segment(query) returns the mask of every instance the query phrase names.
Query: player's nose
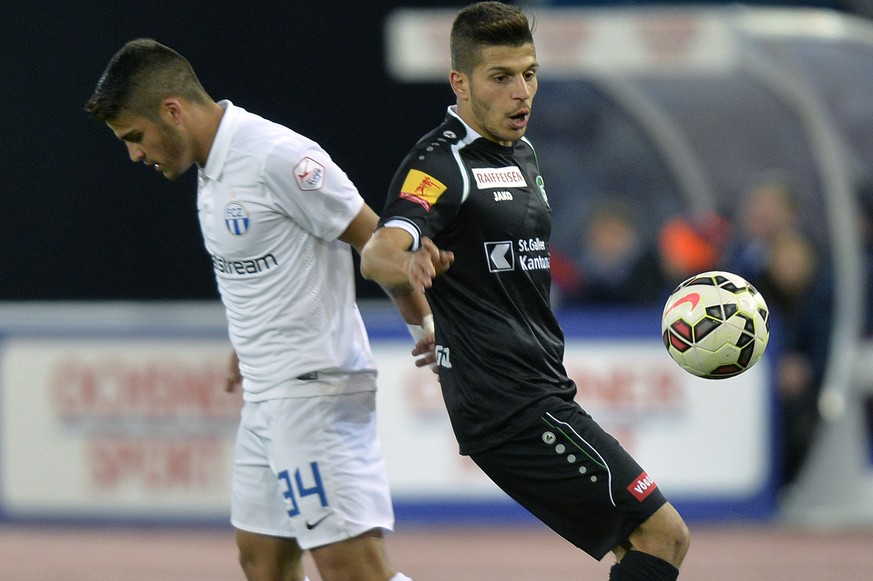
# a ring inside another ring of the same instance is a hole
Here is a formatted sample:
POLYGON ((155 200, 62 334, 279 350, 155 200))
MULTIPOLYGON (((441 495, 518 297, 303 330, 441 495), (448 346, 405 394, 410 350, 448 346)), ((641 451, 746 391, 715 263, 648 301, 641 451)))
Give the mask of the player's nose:
POLYGON ((144 157, 144 153, 141 148, 134 144, 130 143, 126 143, 126 145, 130 159, 135 163, 141 161, 144 157))
POLYGON ((514 91, 516 97, 525 98, 530 96, 531 92, 531 87, 530 87, 527 79, 522 75, 516 75, 514 79, 513 87, 514 91))

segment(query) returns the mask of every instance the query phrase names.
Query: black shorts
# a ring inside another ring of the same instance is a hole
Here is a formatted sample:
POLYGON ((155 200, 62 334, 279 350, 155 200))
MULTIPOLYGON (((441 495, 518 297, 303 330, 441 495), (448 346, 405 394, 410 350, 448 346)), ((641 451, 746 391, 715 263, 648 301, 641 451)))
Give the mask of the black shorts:
POLYGON ((470 457, 504 491, 557 533, 599 561, 615 546, 625 543, 632 531, 667 501, 656 485, 627 451, 586 412, 574 402, 568 402, 546 413, 536 422, 510 440, 470 457))

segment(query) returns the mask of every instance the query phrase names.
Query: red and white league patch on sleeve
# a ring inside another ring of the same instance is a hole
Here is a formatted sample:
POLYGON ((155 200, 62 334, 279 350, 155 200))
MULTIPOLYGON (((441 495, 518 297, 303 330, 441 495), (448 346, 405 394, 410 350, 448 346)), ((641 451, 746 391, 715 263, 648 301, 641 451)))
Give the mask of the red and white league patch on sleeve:
POLYGON ((643 502, 653 491, 657 489, 657 484, 644 471, 626 488, 638 501, 643 502))
POLYGON ((301 161, 296 164, 293 170, 295 179, 299 188, 304 191, 317 190, 321 188, 323 184, 325 175, 325 169, 322 164, 308 157, 304 157, 301 161))

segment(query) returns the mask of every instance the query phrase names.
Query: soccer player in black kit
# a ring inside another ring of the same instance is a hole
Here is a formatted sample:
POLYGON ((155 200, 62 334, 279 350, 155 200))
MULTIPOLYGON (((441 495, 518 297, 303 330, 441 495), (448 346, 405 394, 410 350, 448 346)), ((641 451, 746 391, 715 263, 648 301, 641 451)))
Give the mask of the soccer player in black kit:
POLYGON ((435 344, 417 343, 417 353, 433 349, 445 402, 462 454, 469 455, 497 485, 555 531, 599 561, 611 550, 617 558, 608 578, 613 581, 674 581, 690 543, 689 529, 641 466, 575 402, 576 388, 563 366, 564 335, 551 309, 549 247, 551 211, 533 146, 524 137, 537 84, 537 61, 530 24, 521 9, 497 2, 482 2, 467 7, 458 14, 452 26, 450 83, 457 99, 441 125, 420 140, 403 161, 392 182, 379 227, 362 252, 362 275, 391 289, 425 289, 435 320, 435 344))

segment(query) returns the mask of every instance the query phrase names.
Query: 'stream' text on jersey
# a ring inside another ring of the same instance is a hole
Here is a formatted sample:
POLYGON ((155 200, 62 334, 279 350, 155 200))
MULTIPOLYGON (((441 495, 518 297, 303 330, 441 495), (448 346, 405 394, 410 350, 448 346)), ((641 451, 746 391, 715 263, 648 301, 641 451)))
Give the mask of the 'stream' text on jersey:
POLYGON ((211 255, 214 270, 220 273, 235 275, 258 274, 279 265, 274 255, 271 253, 261 257, 249 260, 229 260, 223 257, 211 255))

